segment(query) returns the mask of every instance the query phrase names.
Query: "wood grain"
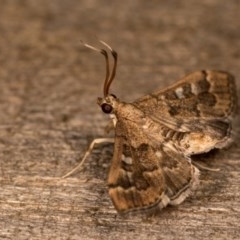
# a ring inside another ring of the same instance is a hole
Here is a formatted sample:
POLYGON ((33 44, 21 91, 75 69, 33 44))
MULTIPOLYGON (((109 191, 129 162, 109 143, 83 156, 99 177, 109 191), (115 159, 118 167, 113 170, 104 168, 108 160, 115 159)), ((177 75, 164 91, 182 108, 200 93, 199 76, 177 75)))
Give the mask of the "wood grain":
POLYGON ((170 1, 159 4, 159 1, 128 1, 110 2, 106 0, 96 1, 61 1, 33 0, 15 1, 2 1, 0 11, 0 169, 0 239, 238 239, 240 234, 240 152, 239 141, 240 123, 238 118, 234 128, 236 140, 230 148, 222 151, 215 151, 202 157, 201 163, 214 168, 220 168, 219 172, 202 171, 201 176, 201 184, 199 189, 181 205, 164 209, 160 215, 149 218, 142 216, 122 217, 117 214, 109 199, 106 183, 107 174, 112 155, 112 145, 106 145, 95 149, 86 162, 82 170, 67 179, 60 179, 64 174, 76 166, 91 140, 97 137, 106 136, 103 130, 108 121, 96 104, 97 97, 102 96, 102 87, 105 69, 103 57, 84 49, 79 43, 81 39, 97 45, 96 35, 109 43, 118 51, 120 58, 117 78, 111 90, 123 100, 131 101, 160 87, 169 85, 186 73, 201 69, 213 69, 226 70, 235 75, 238 87, 240 83, 239 53, 240 39, 239 2, 233 0, 227 1, 211 0, 199 2, 188 0, 178 2, 170 1))

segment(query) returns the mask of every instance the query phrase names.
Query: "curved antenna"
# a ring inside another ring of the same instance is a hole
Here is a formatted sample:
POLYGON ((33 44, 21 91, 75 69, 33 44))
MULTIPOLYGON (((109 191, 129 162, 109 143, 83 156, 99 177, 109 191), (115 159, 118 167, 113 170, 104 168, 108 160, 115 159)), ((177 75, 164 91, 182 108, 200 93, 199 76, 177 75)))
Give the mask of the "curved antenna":
POLYGON ((104 96, 108 95, 110 86, 112 82, 113 81, 116 74, 116 70, 117 66, 118 55, 116 51, 111 48, 108 44, 101 40, 98 41, 103 44, 105 46, 110 50, 112 55, 114 59, 114 63, 110 78, 109 79, 107 83, 105 84, 104 85, 104 96))
MULTIPOLYGON (((109 66, 109 61, 107 51, 103 49, 99 49, 92 46, 81 41, 82 44, 86 47, 93 50, 98 52, 104 55, 106 62, 106 75, 104 83, 103 91, 104 93, 104 97, 106 97, 108 93, 109 92, 105 90, 109 88, 108 86, 107 88, 108 84, 109 80, 108 80, 110 75, 109 66)), ((111 77, 110 78, 111 80, 111 77)))

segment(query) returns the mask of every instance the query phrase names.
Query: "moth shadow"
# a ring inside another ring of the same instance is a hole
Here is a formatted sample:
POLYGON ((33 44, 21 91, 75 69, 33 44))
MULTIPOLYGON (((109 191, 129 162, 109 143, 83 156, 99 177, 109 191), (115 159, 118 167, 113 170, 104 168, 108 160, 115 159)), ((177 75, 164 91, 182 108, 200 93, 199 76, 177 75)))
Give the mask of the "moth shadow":
POLYGON ((191 156, 192 162, 200 171, 200 183, 198 188, 196 192, 196 197, 201 197, 201 199, 212 197, 215 195, 218 196, 219 193, 226 190, 225 188, 231 183, 231 173, 235 168, 235 164, 232 164, 233 161, 236 160, 235 155, 236 150, 240 148, 237 143, 233 143, 232 145, 225 149, 214 149, 207 153, 195 155, 191 156))
POLYGON ((210 168, 214 166, 212 166, 215 162, 215 160, 219 158, 221 150, 217 149, 214 149, 210 151, 205 153, 193 155, 191 157, 192 162, 193 160, 193 164, 195 163, 204 164, 204 167, 206 164, 206 167, 210 167, 210 168))

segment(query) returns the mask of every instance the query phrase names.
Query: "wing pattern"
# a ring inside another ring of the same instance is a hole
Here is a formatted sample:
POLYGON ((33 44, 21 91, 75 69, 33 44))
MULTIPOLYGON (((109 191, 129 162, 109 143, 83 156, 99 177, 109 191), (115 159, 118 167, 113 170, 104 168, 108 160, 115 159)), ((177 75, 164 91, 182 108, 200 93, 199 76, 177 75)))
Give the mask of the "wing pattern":
POLYGON ((163 90, 158 90, 137 100, 131 104, 119 103, 119 107, 114 110, 117 120, 115 132, 115 139, 114 154, 108 177, 109 193, 114 205, 118 211, 122 213, 139 210, 160 209, 169 204, 180 204, 198 184, 199 170, 191 164, 190 155, 206 152, 214 148, 220 148, 226 145, 231 136, 231 118, 236 113, 237 103, 234 81, 233 77, 228 73, 215 71, 201 71, 192 73, 168 88, 163 90))

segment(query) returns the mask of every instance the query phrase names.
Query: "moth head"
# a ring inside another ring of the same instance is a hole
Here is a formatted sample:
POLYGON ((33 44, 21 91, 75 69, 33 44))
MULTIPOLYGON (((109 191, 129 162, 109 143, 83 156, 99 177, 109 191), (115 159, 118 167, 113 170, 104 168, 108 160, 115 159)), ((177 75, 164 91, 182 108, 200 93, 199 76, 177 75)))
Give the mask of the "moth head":
POLYGON ((104 55, 106 63, 106 74, 103 89, 103 93, 104 97, 102 98, 98 98, 98 103, 101 107, 103 112, 109 114, 113 112, 114 106, 116 102, 116 96, 112 94, 109 94, 109 90, 112 82, 113 82, 114 79, 116 74, 117 62, 118 56, 116 51, 111 48, 108 44, 100 40, 100 43, 104 45, 111 53, 114 60, 112 69, 110 74, 110 67, 108 54, 106 50, 104 49, 99 49, 87 44, 83 44, 84 46, 100 53, 103 55, 104 55))
POLYGON ((115 95, 114 94, 110 94, 105 97, 103 98, 98 98, 98 102, 97 102, 98 104, 101 108, 104 113, 109 114, 113 113, 116 105, 117 99, 115 95))

